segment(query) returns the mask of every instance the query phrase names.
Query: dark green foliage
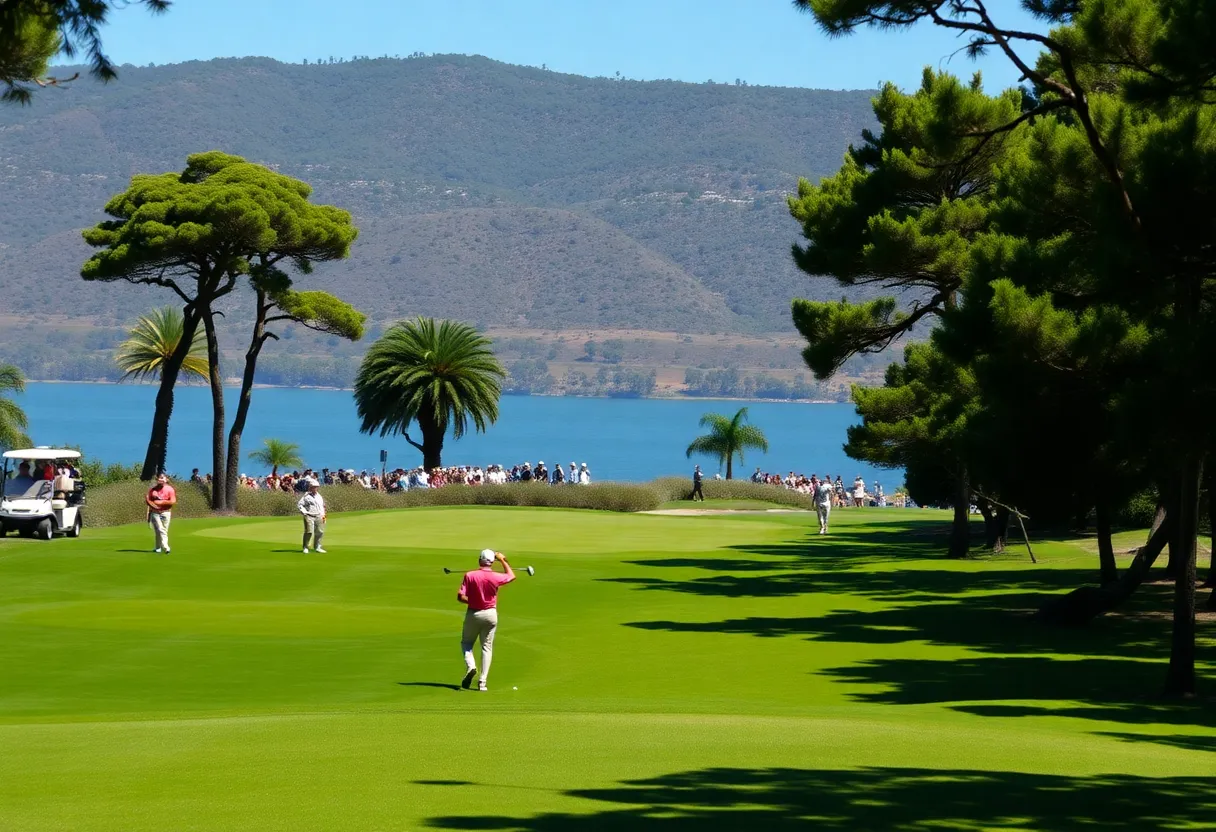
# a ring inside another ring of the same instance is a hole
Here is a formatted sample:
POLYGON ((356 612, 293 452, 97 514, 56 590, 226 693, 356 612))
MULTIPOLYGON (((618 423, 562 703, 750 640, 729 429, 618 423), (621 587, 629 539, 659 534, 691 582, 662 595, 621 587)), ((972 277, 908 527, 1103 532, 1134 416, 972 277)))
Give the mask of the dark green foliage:
MULTIPOLYGON (((969 36, 971 53, 999 47, 1033 87, 1019 94, 1021 113, 996 125, 961 134, 975 148, 963 161, 998 145, 1004 152, 984 170, 991 189, 985 221, 969 247, 956 302, 942 308, 943 325, 933 340, 946 358, 975 373, 976 406, 963 426, 969 470, 1008 499, 1030 500, 1043 469, 1069 485, 1035 511, 1074 510, 1079 521, 1093 505, 1103 583, 1125 600, 1144 578, 1144 568, 1119 575, 1111 541, 1112 518, 1127 500, 1151 482, 1167 512, 1156 542, 1169 541, 1175 605, 1167 694, 1195 693, 1195 556, 1202 483, 1216 439, 1209 416, 1216 404, 1210 357, 1216 344, 1216 255, 1210 243, 1216 223, 1216 96, 1211 4, 1181 0, 1098 0, 1082 3, 1036 0, 1027 7, 1055 25, 1049 35, 1006 28, 983 3, 886 0, 798 0, 827 32, 841 34, 860 26, 903 29, 924 20, 969 36), (1035 60, 1021 54, 1042 50, 1035 60)), ((1108 606, 1072 608, 1056 619, 1085 622, 1108 606)), ((903 258, 915 259, 915 248, 904 247, 903 258)))
POLYGON ((22 408, 7 396, 22 393, 25 388, 25 376, 18 368, 10 364, 0 363, 0 450, 10 450, 29 446, 30 441, 26 431, 28 427, 28 419, 22 408))
POLYGON ((450 427, 454 439, 462 437, 470 423, 481 433, 498 419, 498 402, 506 372, 491 351, 491 343, 472 327, 452 320, 438 321, 421 317, 394 325, 368 350, 355 381, 355 401, 363 433, 400 434, 424 454, 424 464, 428 470, 440 466, 443 440, 450 427), (410 439, 407 428, 416 420, 422 437, 421 445, 410 439))
POLYGON ((818 379, 830 377, 853 355, 881 351, 927 316, 935 316, 953 305, 970 263, 972 242, 988 228, 995 165, 1011 151, 1009 137, 987 142, 968 138, 973 133, 991 130, 1018 117, 1021 96, 1014 90, 994 98, 983 94, 978 77, 966 86, 951 75, 925 70, 921 87, 909 96, 888 83, 872 103, 883 132, 864 131, 865 144, 850 149, 840 172, 816 185, 801 179, 797 196, 789 198, 789 207, 809 243, 794 246, 794 260, 807 274, 831 277, 842 289, 871 285, 903 297, 883 297, 861 303, 794 300, 794 324, 809 343, 803 357, 818 379))
MULTIPOLYGON (((105 0, 5 0, 0 6, 0 83, 5 86, 3 101, 30 104, 34 86, 53 86, 73 79, 45 78, 48 60, 58 53, 70 58, 82 50, 89 56, 91 75, 106 82, 118 76, 114 66, 102 50, 101 29, 112 6, 124 6, 128 3, 112 3, 105 0)), ((170 6, 169 0, 140 0, 151 12, 162 12, 170 6)))
POLYGON ((686 457, 691 458, 694 454, 711 456, 718 460, 720 466, 724 466, 726 479, 733 479, 733 463, 736 456, 743 463, 747 449, 767 452, 768 444, 763 432, 755 426, 747 424, 748 408, 742 407, 731 417, 715 413, 705 413, 699 421, 700 426, 709 428, 709 433, 698 437, 692 441, 686 450, 686 457))
POLYGON ((1115 518, 1119 525, 1129 528, 1144 528, 1152 525, 1158 508, 1158 496, 1155 489, 1146 489, 1132 496, 1117 512, 1115 518))
POLYGON ((76 466, 88 488, 116 483, 126 482, 139 479, 141 465, 135 463, 127 464, 111 463, 107 464, 95 458, 85 456, 76 462, 76 466))

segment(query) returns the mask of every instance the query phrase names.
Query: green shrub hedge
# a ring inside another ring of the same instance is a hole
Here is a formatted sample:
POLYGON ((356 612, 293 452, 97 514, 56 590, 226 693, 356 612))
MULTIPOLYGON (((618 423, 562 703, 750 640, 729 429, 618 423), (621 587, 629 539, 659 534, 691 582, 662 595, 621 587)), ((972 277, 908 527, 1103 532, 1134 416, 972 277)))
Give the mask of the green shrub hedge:
MULTIPOLYGON (((752 482, 748 480, 715 480, 706 478, 703 482, 703 491, 706 499, 743 499, 763 501, 803 509, 814 510, 814 504, 810 495, 804 494, 779 486, 752 482)), ((690 499, 692 488, 691 478, 665 477, 654 481, 649 485, 660 494, 663 502, 690 499)))
MULTIPOLYGON (((689 498, 692 484, 686 478, 669 477, 642 484, 612 483, 554 486, 538 483, 518 483, 472 487, 451 486, 435 489, 422 489, 396 494, 387 494, 354 486, 328 486, 320 488, 330 513, 395 508, 468 505, 547 507, 625 512, 652 511, 662 503, 689 498)), ((90 488, 87 493, 86 523, 91 526, 108 526, 143 522, 147 519, 144 499, 148 485, 138 481, 123 481, 90 488)), ((741 499, 760 500, 800 508, 813 508, 811 497, 779 487, 742 481, 706 480, 703 487, 707 499, 741 499)), ((238 493, 237 514, 247 516, 295 516, 299 494, 241 489, 238 493)), ((178 518, 209 517, 209 489, 183 482, 177 486, 178 503, 173 515, 178 518)))
MULTIPOLYGON (((146 522, 147 514, 145 499, 149 484, 136 480, 108 484, 88 488, 83 513, 86 526, 110 526, 146 522)), ((200 489, 187 483, 177 487, 178 504, 173 515, 178 518, 205 517, 210 513, 207 495, 200 489)))
MULTIPOLYGON (((451 486, 392 494, 373 491, 356 486, 327 486, 320 489, 330 513, 391 508, 468 505, 553 507, 628 512, 652 510, 666 499, 651 485, 614 483, 552 487, 538 482, 473 487, 451 486)), ((89 488, 85 511, 86 523, 91 526, 106 526, 145 522, 146 517, 144 499, 148 485, 137 480, 89 488)), ((294 516, 297 512, 298 494, 241 489, 238 493, 237 514, 248 516, 294 516)), ((184 483, 177 486, 178 504, 174 511, 176 519, 209 516, 209 489, 184 483)))

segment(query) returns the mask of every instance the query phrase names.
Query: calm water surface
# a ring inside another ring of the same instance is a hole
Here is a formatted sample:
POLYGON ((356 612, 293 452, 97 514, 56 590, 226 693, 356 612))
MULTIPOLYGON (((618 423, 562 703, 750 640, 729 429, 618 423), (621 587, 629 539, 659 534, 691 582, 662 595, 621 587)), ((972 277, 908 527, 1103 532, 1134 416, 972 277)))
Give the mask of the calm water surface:
MULTIPOLYGON (((750 453, 735 476, 750 474, 758 464, 767 471, 839 474, 849 481, 860 472, 870 484, 877 478, 888 492, 903 481, 902 471, 879 470, 848 459, 842 450, 847 427, 858 422, 853 405, 685 400, 504 396, 499 421, 486 433, 444 443, 444 464, 513 464, 543 460, 549 465, 587 462, 595 480, 639 481, 670 474, 687 475, 697 460, 711 477, 717 466, 711 459, 687 460, 683 450, 700 431, 697 420, 708 411, 733 414, 738 407, 747 405, 751 423, 763 429, 771 445, 768 454, 750 453)), ((291 389, 260 389, 256 391, 242 446, 246 452, 259 446, 263 438, 272 437, 298 443, 306 463, 313 467, 379 469, 379 450, 389 450, 389 467, 419 465, 421 455, 401 438, 361 435, 350 391, 291 389)), ((32 383, 18 400, 29 417, 32 437, 38 445, 73 444, 108 462, 143 462, 157 388, 144 385, 53 384, 32 383)), ((188 475, 192 467, 209 470, 210 399, 207 387, 179 387, 171 429, 167 467, 177 475, 188 475)), ((236 390, 229 390, 229 415, 235 406, 236 390)), ((251 463, 245 469, 250 473, 262 473, 251 463)))

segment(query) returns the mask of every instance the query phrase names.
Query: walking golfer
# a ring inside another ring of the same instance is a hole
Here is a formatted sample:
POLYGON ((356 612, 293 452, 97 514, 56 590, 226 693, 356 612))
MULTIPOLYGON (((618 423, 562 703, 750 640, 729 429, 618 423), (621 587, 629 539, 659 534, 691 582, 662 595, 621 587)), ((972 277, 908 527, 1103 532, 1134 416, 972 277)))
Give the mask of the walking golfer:
POLYGON ((820 535, 828 534, 828 525, 834 492, 834 487, 829 475, 825 475, 825 479, 817 484, 814 498, 820 526, 820 535))
POLYGON ((147 492, 146 501, 148 509, 148 523, 154 529, 155 543, 154 553, 170 553, 168 534, 171 518, 171 511, 176 503, 175 489, 168 482, 168 478, 162 473, 157 477, 156 484, 147 492))
POLYGON ((307 491, 298 502, 298 508, 302 516, 304 525, 303 538, 303 554, 309 554, 310 537, 317 553, 325 554, 326 550, 321 545, 325 530, 326 514, 326 509, 323 497, 319 494, 317 482, 313 480, 309 482, 307 491))
POLYGON ((479 555, 479 569, 467 572, 464 576, 456 598, 468 607, 463 624, 461 645, 467 670, 461 684, 462 688, 469 689, 478 672, 473 651, 475 642, 480 638, 482 658, 478 690, 487 691, 487 678, 491 664, 493 642, 498 622, 496 606, 499 587, 515 580, 515 575, 504 555, 491 549, 483 549, 479 555), (492 568, 496 560, 502 562, 504 573, 498 573, 492 568))
POLYGON ((693 480, 693 491, 691 499, 695 502, 698 498, 703 502, 705 498, 703 492, 703 476, 699 464, 694 467, 693 480))

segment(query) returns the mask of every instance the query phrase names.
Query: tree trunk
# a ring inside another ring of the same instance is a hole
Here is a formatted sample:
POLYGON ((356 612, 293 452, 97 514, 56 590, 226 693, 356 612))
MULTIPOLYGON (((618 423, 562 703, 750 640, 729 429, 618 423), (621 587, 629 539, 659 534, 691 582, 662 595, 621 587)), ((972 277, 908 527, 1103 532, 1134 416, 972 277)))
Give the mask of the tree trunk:
POLYGON ((417 420, 423 439, 421 446, 406 435, 406 440, 423 453, 423 467, 429 474, 436 468, 441 467, 441 458, 444 436, 446 428, 436 423, 434 419, 425 414, 429 414, 429 402, 424 400, 417 420))
POLYGON ((726 463, 726 480, 732 480, 733 464, 733 453, 727 456, 726 463))
POLYGON ((981 499, 977 505, 984 519, 985 535, 985 546, 995 552, 1002 552, 1007 544, 1007 532, 1010 514, 1009 509, 994 504, 986 500, 981 499))
POLYGON ((174 389, 181 367, 190 351, 199 320, 189 305, 183 311, 183 337, 172 354, 167 358, 161 368, 160 383, 156 398, 150 438, 141 473, 141 480, 152 480, 165 469, 169 426, 174 404, 174 389))
POLYGON ((1176 499, 1177 510, 1176 521, 1171 524, 1172 532, 1170 541, 1171 557, 1177 559, 1174 600, 1170 663, 1165 686, 1165 694, 1173 696, 1192 696, 1195 692, 1195 636, 1196 632, 1195 601, 1197 535, 1199 499, 1203 462, 1199 455, 1184 456, 1179 468, 1176 499))
POLYGON ((966 557, 969 553, 970 539, 970 516, 969 511, 971 494, 968 474, 966 470, 962 469, 956 478, 956 491, 954 501, 954 514, 949 543, 948 556, 954 558, 966 557))
POLYGON ((226 469, 224 455, 224 440, 225 418, 223 383, 220 354, 213 310, 208 304, 200 311, 205 329, 209 361, 209 379, 212 397, 213 418, 212 427, 212 479, 211 506, 213 510, 219 511, 228 510, 226 484, 226 469))
POLYGON ((1132 562, 1115 583, 1100 588, 1091 586, 1081 587, 1064 596, 1056 596, 1047 601, 1035 614, 1035 618, 1050 625, 1069 627, 1078 627, 1086 625, 1094 618, 1116 608, 1128 599, 1148 576, 1151 568, 1168 542, 1171 532, 1171 519, 1162 515, 1162 521, 1152 533, 1145 545, 1138 550, 1132 562))
POLYGON ((1112 537, 1110 504, 1106 494, 1103 490, 1098 494, 1095 509, 1097 538, 1100 568, 1100 582, 1103 587, 1118 582, 1118 571, 1113 548, 1112 537))
MULTIPOLYGON (((1209 555, 1209 562, 1208 573, 1203 588, 1216 588, 1216 466, 1211 465, 1210 460, 1205 469, 1205 475, 1210 542, 1211 548, 1209 555)), ((1205 606, 1208 609, 1216 609, 1216 592, 1214 592, 1205 606)))
POLYGON ((265 320, 269 309, 265 302, 265 292, 260 288, 256 288, 257 313, 255 319, 251 341, 246 353, 245 363, 237 409, 228 436, 227 462, 226 466, 225 499, 228 509, 236 510, 239 482, 240 452, 240 444, 250 405, 257 362, 261 350, 267 338, 265 320))

